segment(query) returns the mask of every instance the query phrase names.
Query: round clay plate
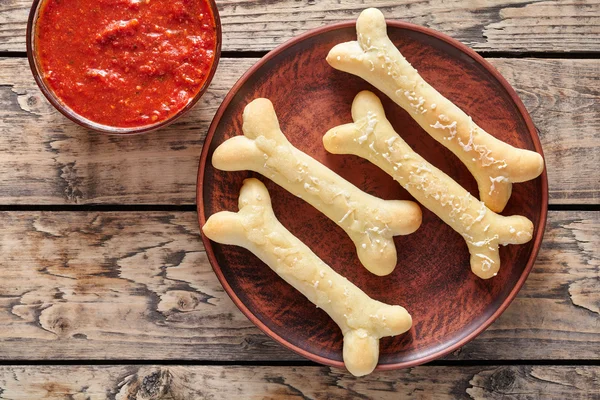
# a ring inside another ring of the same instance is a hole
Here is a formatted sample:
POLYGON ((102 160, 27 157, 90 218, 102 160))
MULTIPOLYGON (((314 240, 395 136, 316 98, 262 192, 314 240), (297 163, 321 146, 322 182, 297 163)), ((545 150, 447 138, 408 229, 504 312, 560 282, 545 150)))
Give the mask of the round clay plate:
MULTIPOLYGON (((504 215, 521 214, 532 220, 535 227, 534 238, 527 244, 501 247, 502 266, 497 277, 484 281, 470 272, 468 247, 459 235, 424 207, 422 225, 413 235, 395 237, 399 263, 391 275, 380 277, 371 274, 359 263, 353 243, 339 227, 311 206, 263 177, 251 172, 225 172, 214 169, 210 161, 215 148, 232 136, 242 134, 242 112, 246 104, 258 97, 269 98, 274 105, 282 130, 293 145, 321 162, 366 192, 385 199, 413 199, 393 179, 367 161, 354 156, 328 154, 322 146, 322 137, 328 129, 351 121, 350 109, 353 98, 360 90, 370 89, 380 96, 387 115, 396 130, 411 147, 478 197, 476 184, 469 172, 453 154, 426 134, 402 109, 360 78, 332 69, 324 59, 335 44, 356 39, 354 21, 316 29, 289 41, 265 56, 236 83, 217 112, 209 131, 201 157, 198 180, 198 213, 201 227, 210 215, 223 210, 237 211, 237 200, 243 179, 255 176, 266 184, 271 196, 275 214, 281 223, 335 270, 345 276, 370 296, 385 303, 403 305, 412 314, 413 326, 406 334, 381 339, 379 369, 392 369, 412 366, 438 358, 460 347, 480 333, 504 311, 523 284, 533 265, 541 243, 547 214, 547 173, 532 181, 515 185, 504 215)), ((474 52, 453 39, 429 29, 405 23, 388 21, 388 34, 404 55, 428 82, 465 111, 485 130, 513 146, 543 152, 533 123, 515 92, 493 67, 474 52)), ((225 290, 247 317, 268 335, 284 346, 316 362, 342 368, 342 336, 338 327, 327 315, 281 279, 255 256, 243 248, 215 243, 203 237, 209 260, 225 290)))

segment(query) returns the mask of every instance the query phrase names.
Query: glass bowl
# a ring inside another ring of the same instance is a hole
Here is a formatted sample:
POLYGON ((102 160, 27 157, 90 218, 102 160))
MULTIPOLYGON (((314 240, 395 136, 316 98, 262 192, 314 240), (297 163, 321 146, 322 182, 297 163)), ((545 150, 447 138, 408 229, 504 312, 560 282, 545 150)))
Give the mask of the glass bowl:
POLYGON ((216 43, 213 63, 206 79, 199 91, 190 100, 186 106, 168 118, 151 124, 131 127, 118 127, 97 123, 86 118, 75 112, 58 97, 50 87, 43 76, 42 69, 37 55, 36 42, 35 38, 38 19, 41 8, 46 0, 34 0, 30 12, 27 25, 26 42, 27 53, 29 64, 35 80, 41 91, 51 104, 60 112, 70 120, 86 128, 97 132, 109 134, 124 135, 139 134, 149 132, 167 126, 192 109, 205 92, 210 84, 218 65, 220 58, 222 38, 221 24, 218 9, 214 0, 207 0, 213 16, 214 24, 216 31, 216 43))

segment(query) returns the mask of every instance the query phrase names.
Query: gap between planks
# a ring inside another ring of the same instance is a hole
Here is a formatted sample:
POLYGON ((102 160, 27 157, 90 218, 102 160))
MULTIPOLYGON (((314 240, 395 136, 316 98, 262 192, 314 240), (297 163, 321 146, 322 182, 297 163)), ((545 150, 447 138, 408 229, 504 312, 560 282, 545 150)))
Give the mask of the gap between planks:
MULTIPOLYGON (((445 2, 417 1, 396 1, 373 0, 368 2, 369 6, 380 8, 388 19, 402 20, 446 33, 476 50, 482 51, 523 52, 598 52, 600 40, 598 0, 575 2, 556 0, 539 1, 525 0, 481 0, 476 2, 465 0, 456 0, 445 2)), ((338 22, 355 20, 366 5, 362 2, 326 0, 282 0, 275 2, 266 0, 248 1, 217 1, 223 29, 223 50, 227 52, 234 51, 267 51, 281 43, 310 29, 338 22)), ((5 0, 0 3, 0 50, 21 51, 25 50, 25 31, 31 0, 5 0)))
MULTIPOLYGON (((198 367, 207 366, 219 366, 226 367, 230 366, 267 367, 319 367, 323 365, 307 360, 238 360, 231 361, 215 360, 189 360, 183 359, 179 360, 151 359, 136 360, 124 359, 109 359, 55 360, 0 360, 0 367, 33 366, 37 367, 66 366, 96 366, 129 365, 184 366, 198 367)), ((463 366, 467 367, 508 366, 600 366, 600 359, 524 359, 472 360, 468 359, 462 360, 456 360, 443 358, 426 363, 421 366, 458 367, 463 366)))
MULTIPOLYGON (((89 204, 75 205, 53 204, 44 205, 42 204, 16 204, 14 205, 0 205, 0 212, 24 212, 28 211, 35 212, 96 212, 100 213, 107 212, 197 212, 197 204, 170 205, 166 204, 89 204)), ((600 211, 600 204, 551 204, 547 207, 549 211, 600 211)))

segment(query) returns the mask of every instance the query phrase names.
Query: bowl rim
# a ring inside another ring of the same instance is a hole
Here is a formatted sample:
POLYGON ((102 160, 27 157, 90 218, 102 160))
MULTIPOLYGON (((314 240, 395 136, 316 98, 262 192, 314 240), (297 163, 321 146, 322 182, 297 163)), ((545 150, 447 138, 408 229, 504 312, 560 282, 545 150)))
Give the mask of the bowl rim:
POLYGON ((215 0, 206 0, 211 11, 216 34, 214 59, 208 74, 202 86, 199 90, 182 109, 168 118, 153 124, 134 127, 115 127, 97 123, 82 116, 74 111, 63 102, 46 83, 42 76, 34 46, 35 38, 35 28, 39 19, 38 12, 47 0, 34 0, 30 9, 26 30, 26 49, 29 66, 35 81, 40 90, 53 107, 70 120, 87 129, 97 132, 110 135, 125 135, 129 136, 151 132, 169 125, 190 111, 204 94, 210 85, 218 66, 221 57, 222 35, 222 30, 220 16, 215 0))
MULTIPOLYGON (((384 371, 414 367, 437 359, 455 351, 469 342, 489 327, 506 309, 512 302, 530 274, 541 246, 547 221, 548 203, 548 187, 547 170, 543 151, 537 130, 527 110, 514 89, 492 64, 466 45, 447 35, 429 28, 398 20, 385 20, 388 27, 413 31, 434 37, 456 48, 484 67, 491 76, 498 81, 516 106, 525 123, 535 149, 544 159, 544 168, 540 176, 542 193, 539 224, 533 238, 533 246, 526 265, 517 282, 497 310, 469 334, 447 347, 435 350, 426 356, 407 361, 385 364, 378 364, 375 370, 384 371)), ((238 297, 225 278, 218 263, 210 240, 204 234, 201 228, 206 222, 203 199, 204 184, 203 180, 210 146, 217 127, 225 111, 239 90, 254 73, 269 61, 287 49, 311 37, 335 30, 353 28, 356 24, 356 19, 318 27, 290 39, 269 52, 243 74, 227 94, 217 111, 211 123, 202 149, 197 178, 197 208, 200 231, 207 256, 212 268, 225 291, 234 303, 251 322, 277 343, 312 361, 332 367, 345 369, 344 362, 320 356, 298 347, 276 333, 259 320, 238 297)))

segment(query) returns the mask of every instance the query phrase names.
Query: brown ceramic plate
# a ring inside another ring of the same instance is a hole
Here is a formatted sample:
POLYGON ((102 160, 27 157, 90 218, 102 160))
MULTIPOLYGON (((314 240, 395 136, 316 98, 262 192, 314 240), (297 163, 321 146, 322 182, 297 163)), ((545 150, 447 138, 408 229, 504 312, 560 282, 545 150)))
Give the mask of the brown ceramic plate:
MULTIPOLYGON (((200 225, 212 214, 222 210, 237 211, 237 199, 244 177, 257 176, 270 190, 276 217, 294 234, 335 270, 344 275, 373 298, 391 304, 402 304, 413 316, 413 327, 407 334, 382 339, 378 369, 392 369, 413 366, 438 358, 462 346, 484 330, 505 310, 525 281, 533 265, 541 243, 546 220, 548 195, 546 173, 533 181, 514 185, 512 196, 503 215, 521 214, 532 220, 535 226, 534 239, 526 245, 501 247, 502 266, 497 277, 483 281, 470 272, 468 251, 463 238, 423 207, 423 224, 415 234, 395 237, 399 263, 391 276, 378 277, 368 272, 358 261, 353 244, 341 229, 311 206, 261 176, 248 172, 229 173, 216 170, 210 162, 215 148, 228 138, 241 133, 243 107, 258 96, 268 98, 273 102, 283 131, 293 145, 320 161, 365 191, 385 199, 411 199, 410 195, 387 175, 367 161, 354 156, 328 154, 322 146, 322 136, 330 128, 351 121, 350 107, 355 94, 364 89, 374 90, 383 101, 387 115, 396 129, 411 147, 478 197, 475 180, 455 156, 421 130, 406 112, 359 78, 333 69, 325 61, 326 54, 335 44, 356 39, 354 21, 316 29, 291 40, 268 54, 249 70, 233 87, 216 114, 208 133, 201 157, 198 180, 198 209, 200 225)), ((388 35, 426 80, 473 117, 474 121, 490 133, 515 146, 543 153, 536 130, 525 108, 515 92, 493 67, 473 51, 451 38, 429 29, 405 23, 388 21, 388 35)), ((342 334, 332 320, 281 279, 249 251, 239 247, 217 244, 203 237, 208 257, 222 285, 242 312, 265 333, 286 347, 316 362, 342 368, 342 334)))

